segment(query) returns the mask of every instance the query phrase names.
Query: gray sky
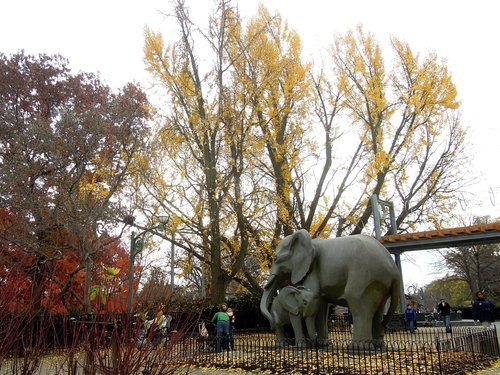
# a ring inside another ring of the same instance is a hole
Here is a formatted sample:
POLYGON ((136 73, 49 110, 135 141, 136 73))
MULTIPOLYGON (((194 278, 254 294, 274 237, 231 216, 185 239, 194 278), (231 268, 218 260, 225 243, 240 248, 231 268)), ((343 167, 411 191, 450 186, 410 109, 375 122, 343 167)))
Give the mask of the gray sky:
MULTIPOLYGON (((439 57, 446 59, 448 67, 457 86, 462 113, 462 120, 471 135, 471 152, 474 157, 473 167, 476 172, 475 184, 468 189, 471 195, 465 195, 461 209, 463 215, 489 215, 500 218, 500 174, 497 169, 500 158, 500 118, 497 114, 500 84, 499 62, 500 54, 500 23, 498 19, 500 4, 494 0, 479 1, 433 0, 408 1, 394 0, 355 0, 345 1, 323 0, 268 0, 263 2, 270 11, 277 10, 303 38, 305 55, 315 55, 331 43, 335 34, 344 33, 360 24, 381 43, 388 43, 390 35, 408 41, 413 50, 425 55, 428 51, 435 51, 439 57)), ((24 48, 28 53, 58 53, 68 58, 73 69, 100 73, 101 78, 113 87, 119 87, 129 81, 136 81, 148 88, 148 78, 144 70, 142 54, 145 25, 168 33, 172 22, 159 12, 169 13, 170 1, 152 0, 133 1, 127 0, 90 0, 84 1, 50 0, 3 1, 0 10, 0 52, 12 53, 24 48)), ((430 252, 412 253, 403 264, 406 284, 424 284, 437 277, 428 265, 437 258, 430 252)), ((188 0, 195 18, 203 22, 213 3, 206 0, 188 0)), ((238 0, 238 5, 245 18, 257 12, 258 0, 238 0)))

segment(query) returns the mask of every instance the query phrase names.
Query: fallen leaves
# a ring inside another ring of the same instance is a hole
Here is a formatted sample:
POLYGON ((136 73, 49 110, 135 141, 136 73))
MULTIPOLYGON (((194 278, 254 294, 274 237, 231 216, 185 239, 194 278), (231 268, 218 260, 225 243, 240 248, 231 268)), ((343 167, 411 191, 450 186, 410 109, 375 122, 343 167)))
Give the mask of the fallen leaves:
POLYGON ((453 352, 438 352, 427 348, 419 351, 400 351, 364 352, 321 350, 309 349, 299 350, 295 348, 287 353, 286 349, 272 349, 262 350, 257 353, 246 347, 246 352, 224 352, 216 355, 208 353, 201 356, 195 356, 193 366, 199 368, 222 369, 220 368, 233 369, 238 368, 243 372, 229 372, 247 374, 255 373, 264 374, 368 374, 381 375, 454 374, 462 372, 466 369, 475 370, 489 366, 494 359, 484 354, 457 351, 453 352))

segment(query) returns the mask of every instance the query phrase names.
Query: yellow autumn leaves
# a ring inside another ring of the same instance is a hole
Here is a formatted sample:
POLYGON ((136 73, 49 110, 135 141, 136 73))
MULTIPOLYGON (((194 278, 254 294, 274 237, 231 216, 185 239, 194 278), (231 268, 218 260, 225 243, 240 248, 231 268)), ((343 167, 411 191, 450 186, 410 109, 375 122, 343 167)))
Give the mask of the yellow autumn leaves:
POLYGON ((359 27, 335 38, 324 66, 318 66, 303 58, 300 36, 277 14, 271 14, 264 6, 245 24, 229 1, 223 1, 210 19, 208 29, 195 36, 196 28, 179 2, 175 11, 180 32, 173 41, 147 28, 145 35, 144 59, 148 70, 165 96, 164 104, 157 112, 162 114, 147 164, 149 168, 161 168, 153 173, 168 193, 159 200, 182 218, 184 228, 196 233, 192 252, 201 263, 221 265, 211 268, 212 279, 217 278, 216 268, 230 278, 240 274, 256 261, 265 268, 279 239, 297 228, 304 228, 317 236, 343 235, 361 231, 370 218, 369 197, 373 194, 393 196, 403 203, 400 220, 407 228, 416 225, 415 221, 438 216, 450 208, 450 193, 460 180, 453 172, 463 149, 464 133, 455 110, 459 106, 456 89, 445 64, 433 52, 422 57, 412 51, 408 45, 394 37, 386 51, 373 35, 359 27), (425 211, 424 216, 413 214, 425 211))

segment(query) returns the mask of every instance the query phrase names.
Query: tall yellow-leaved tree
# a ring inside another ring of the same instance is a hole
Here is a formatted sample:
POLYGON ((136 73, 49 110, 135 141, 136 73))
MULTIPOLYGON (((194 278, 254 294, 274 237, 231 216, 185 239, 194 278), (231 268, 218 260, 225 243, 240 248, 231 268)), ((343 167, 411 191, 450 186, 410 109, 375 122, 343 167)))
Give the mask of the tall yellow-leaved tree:
POLYGON ((431 228, 440 227, 450 214, 456 202, 454 196, 466 182, 459 173, 467 156, 465 152, 465 133, 460 123, 456 88, 444 62, 439 60, 435 53, 431 53, 423 58, 412 52, 408 44, 394 38, 391 44, 395 64, 388 69, 380 45, 371 34, 366 34, 361 27, 356 30, 337 37, 330 51, 333 67, 331 71, 324 72, 315 79, 317 117, 323 126, 332 124, 332 147, 338 150, 331 161, 344 161, 334 168, 336 180, 332 180, 334 193, 326 206, 331 216, 326 216, 324 222, 335 223, 337 235, 360 233, 368 225, 372 211, 369 200, 373 193, 394 203, 396 210, 396 224, 400 232, 417 226, 431 228), (350 144, 352 148, 338 147, 343 142, 350 144))
POLYGON ((146 34, 145 59, 147 67, 164 94, 165 102, 158 108, 162 120, 148 156, 142 159, 143 183, 152 206, 161 206, 177 219, 174 242, 183 252, 188 270, 199 270, 203 276, 200 287, 205 287, 213 302, 221 302, 231 280, 253 291, 259 291, 262 271, 270 264, 276 243, 284 236, 299 228, 306 228, 315 236, 343 235, 370 231, 370 197, 375 193, 395 203, 399 231, 418 225, 433 227, 441 225, 441 217, 452 208, 454 195, 463 182, 457 174, 464 157, 465 136, 459 120, 455 87, 445 64, 432 53, 423 58, 412 52, 408 45, 394 38, 390 45, 396 64, 387 67, 380 44, 361 28, 336 38, 331 51, 331 64, 318 72, 302 57, 300 37, 279 15, 272 15, 264 7, 245 25, 229 0, 220 0, 205 32, 196 28, 183 1, 177 1, 174 13, 179 32, 168 44, 161 34, 148 30, 146 34))

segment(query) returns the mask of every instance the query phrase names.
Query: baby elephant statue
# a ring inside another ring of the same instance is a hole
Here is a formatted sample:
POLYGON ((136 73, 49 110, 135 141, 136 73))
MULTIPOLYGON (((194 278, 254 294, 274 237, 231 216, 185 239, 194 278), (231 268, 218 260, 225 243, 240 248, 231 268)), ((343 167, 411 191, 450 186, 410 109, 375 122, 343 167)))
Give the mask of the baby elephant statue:
POLYGON ((302 286, 295 287, 293 286, 286 286, 280 290, 279 294, 274 297, 271 307, 271 313, 273 317, 273 324, 276 331, 277 339, 278 343, 282 343, 286 340, 284 328, 285 325, 292 325, 296 344, 304 346, 307 341, 303 331, 303 320, 305 320, 308 335, 307 336, 308 339, 315 339, 316 335, 315 320, 319 305, 319 296, 314 294, 311 290, 302 286))

